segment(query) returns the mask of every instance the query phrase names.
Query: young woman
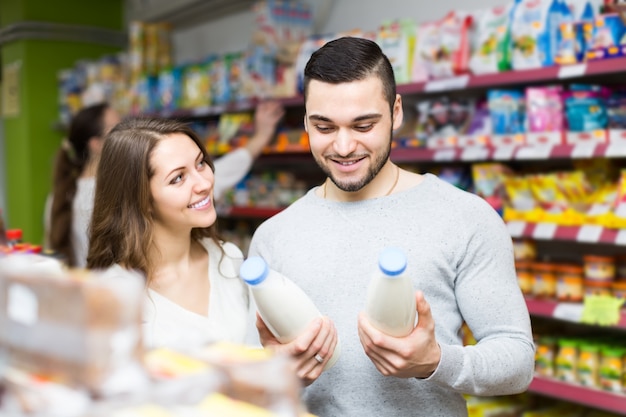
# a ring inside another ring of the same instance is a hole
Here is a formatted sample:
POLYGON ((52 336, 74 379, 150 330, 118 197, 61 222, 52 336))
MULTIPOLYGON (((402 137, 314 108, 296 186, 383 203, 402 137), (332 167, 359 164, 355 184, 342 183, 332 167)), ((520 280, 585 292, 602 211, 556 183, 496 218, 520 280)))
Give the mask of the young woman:
MULTIPOLYGON (((78 112, 72 121, 68 138, 64 143, 57 156, 52 203, 52 208, 47 203, 46 214, 46 246, 62 255, 70 266, 85 267, 88 248, 88 232, 93 206, 93 197, 95 186, 95 174, 97 170, 104 137, 120 120, 118 113, 107 104, 97 104, 85 108, 78 112)), ((254 120, 255 126, 254 134, 245 145, 230 152, 215 160, 217 175, 213 198, 218 199, 229 189, 238 183, 249 171, 254 161, 274 136, 277 124, 284 114, 284 107, 277 101, 266 101, 259 104, 255 110, 254 120)))
POLYGON ((98 171, 87 261, 89 269, 108 269, 107 273, 116 273, 122 269, 139 271, 145 276, 147 292, 144 326, 145 343, 149 346, 189 346, 220 340, 243 343, 249 340, 245 336, 254 318, 246 286, 238 277, 238 270, 244 256, 236 246, 221 240, 216 229, 216 213, 214 205, 214 165, 196 133, 185 124, 169 120, 153 119, 132 119, 120 124, 111 131, 104 144, 98 171))
POLYGON ((46 214, 50 213, 46 222, 47 246, 62 255, 69 265, 84 267, 87 254, 87 246, 88 240, 86 232, 91 214, 95 184, 95 175, 98 165, 104 136, 121 120, 119 114, 106 103, 102 103, 83 108, 75 116, 70 125, 68 137, 63 143, 56 157, 52 198, 47 205, 46 214))

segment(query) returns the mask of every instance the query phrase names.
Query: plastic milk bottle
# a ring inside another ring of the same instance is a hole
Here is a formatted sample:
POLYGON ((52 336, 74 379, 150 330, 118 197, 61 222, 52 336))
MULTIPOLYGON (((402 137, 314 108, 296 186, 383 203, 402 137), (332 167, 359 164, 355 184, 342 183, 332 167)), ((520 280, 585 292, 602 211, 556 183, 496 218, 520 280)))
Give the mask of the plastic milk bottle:
MULTIPOLYGON (((245 260, 240 269, 240 277, 248 284, 256 303, 259 314, 273 335, 283 344, 294 340, 315 318, 323 316, 305 292, 292 281, 280 273, 270 268, 262 257, 252 256, 245 260)), ((324 370, 331 368, 335 363, 340 353, 339 339, 331 358, 325 365, 324 370)))
POLYGON ((379 254, 378 267, 368 286, 367 297, 365 312, 371 324, 379 330, 391 336, 400 337, 408 335, 416 325, 416 311, 415 292, 408 276, 402 272, 406 270, 407 261, 405 253, 397 248, 390 247, 385 249, 379 254))

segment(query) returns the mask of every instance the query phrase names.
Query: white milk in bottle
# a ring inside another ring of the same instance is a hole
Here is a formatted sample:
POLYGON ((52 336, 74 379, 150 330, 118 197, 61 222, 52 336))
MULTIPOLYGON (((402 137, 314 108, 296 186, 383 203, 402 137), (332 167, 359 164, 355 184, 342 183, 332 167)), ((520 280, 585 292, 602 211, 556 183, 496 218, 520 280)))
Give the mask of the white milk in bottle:
POLYGON ((368 287, 365 312, 371 324, 379 330, 391 336, 400 337, 408 335, 415 328, 416 312, 415 292, 409 278, 404 272, 407 265, 406 253, 397 248, 390 247, 385 249, 379 254, 378 265, 368 287))
MULTIPOLYGON (((245 260, 240 269, 240 277, 249 285, 260 315, 264 322, 275 337, 282 343, 290 342, 303 332, 306 327, 316 318, 323 316, 309 297, 292 281, 278 272, 270 268, 262 257, 252 256, 245 260)), ((332 356, 323 368, 326 370, 333 366, 340 354, 339 339, 332 356)))

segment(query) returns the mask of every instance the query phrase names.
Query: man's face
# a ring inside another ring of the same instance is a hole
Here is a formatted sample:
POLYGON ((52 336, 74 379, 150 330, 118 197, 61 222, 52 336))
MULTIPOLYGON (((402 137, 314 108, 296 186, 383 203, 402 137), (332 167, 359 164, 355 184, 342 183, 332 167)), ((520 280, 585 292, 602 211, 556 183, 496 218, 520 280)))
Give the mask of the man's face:
POLYGON ((360 191, 372 181, 387 161, 390 153, 392 131, 400 126, 402 119, 401 98, 397 96, 394 106, 393 117, 383 94, 383 88, 380 79, 375 76, 371 76, 366 79, 347 83, 333 84, 313 80, 309 83, 306 103, 305 126, 309 136, 311 152, 318 165, 337 187, 344 191, 351 192, 360 191))

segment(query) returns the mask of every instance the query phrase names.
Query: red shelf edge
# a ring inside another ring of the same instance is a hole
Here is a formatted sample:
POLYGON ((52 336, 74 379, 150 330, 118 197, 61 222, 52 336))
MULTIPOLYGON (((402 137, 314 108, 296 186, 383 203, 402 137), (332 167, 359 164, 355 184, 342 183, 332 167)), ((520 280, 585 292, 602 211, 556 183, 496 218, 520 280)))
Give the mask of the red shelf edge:
MULTIPOLYGON (((538 299, 530 297, 525 297, 526 304, 530 315, 551 318, 555 318, 555 311, 560 303, 555 300, 538 299)), ((618 323, 608 328, 626 329, 626 310, 622 309, 620 312, 620 318, 618 323)), ((561 318, 558 319, 575 322, 574 321, 561 318)))
POLYGON ((535 376, 529 387, 528 391, 535 393, 573 402, 579 404, 618 413, 626 414, 626 395, 617 394, 567 383, 541 376, 535 376))
POLYGON ((523 225, 523 230, 514 232, 512 238, 528 238, 538 240, 551 240, 568 241, 580 243, 603 244, 607 244, 621 246, 626 245, 626 242, 621 235, 620 231, 625 229, 615 228, 611 228, 588 224, 590 225, 570 226, 562 225, 546 222, 541 222, 537 223, 520 220, 513 220, 508 223, 519 223, 523 225), (599 233, 597 237, 587 239, 579 238, 579 233, 585 227, 599 227, 599 233), (535 231, 542 225, 548 225, 554 228, 554 232, 549 236, 536 236, 535 231))
POLYGON ((271 217, 276 214, 277 214, 285 208, 279 207, 253 207, 233 206, 235 207, 230 207, 224 216, 235 217, 243 217, 256 218, 263 219, 271 217))
MULTIPOLYGON (((485 152, 474 152, 475 157, 469 156, 464 152, 470 148, 459 147, 437 148, 415 147, 416 148, 404 147, 397 147, 392 150, 391 156, 394 161, 399 162, 431 162, 454 161, 464 161, 469 162, 483 160, 528 160, 532 159, 541 160, 545 160, 555 158, 569 158, 573 159, 583 157, 575 154, 576 145, 560 144, 562 145, 550 145, 549 152, 544 152, 538 153, 536 157, 530 158, 526 156, 522 158, 518 157, 523 151, 530 151, 543 148, 531 145, 522 145, 516 146, 510 151, 511 157, 507 159, 505 158, 496 158, 500 147, 492 146, 482 146, 472 147, 475 149, 483 149, 485 152)), ((616 143, 595 143, 592 151, 587 157, 602 157, 609 158, 626 156, 626 144, 616 143), (607 154, 610 149, 613 154, 607 154)))
POLYGON ((555 309, 557 305, 557 301, 539 300, 532 298, 526 297, 525 300, 530 314, 545 317, 553 317, 555 309))

